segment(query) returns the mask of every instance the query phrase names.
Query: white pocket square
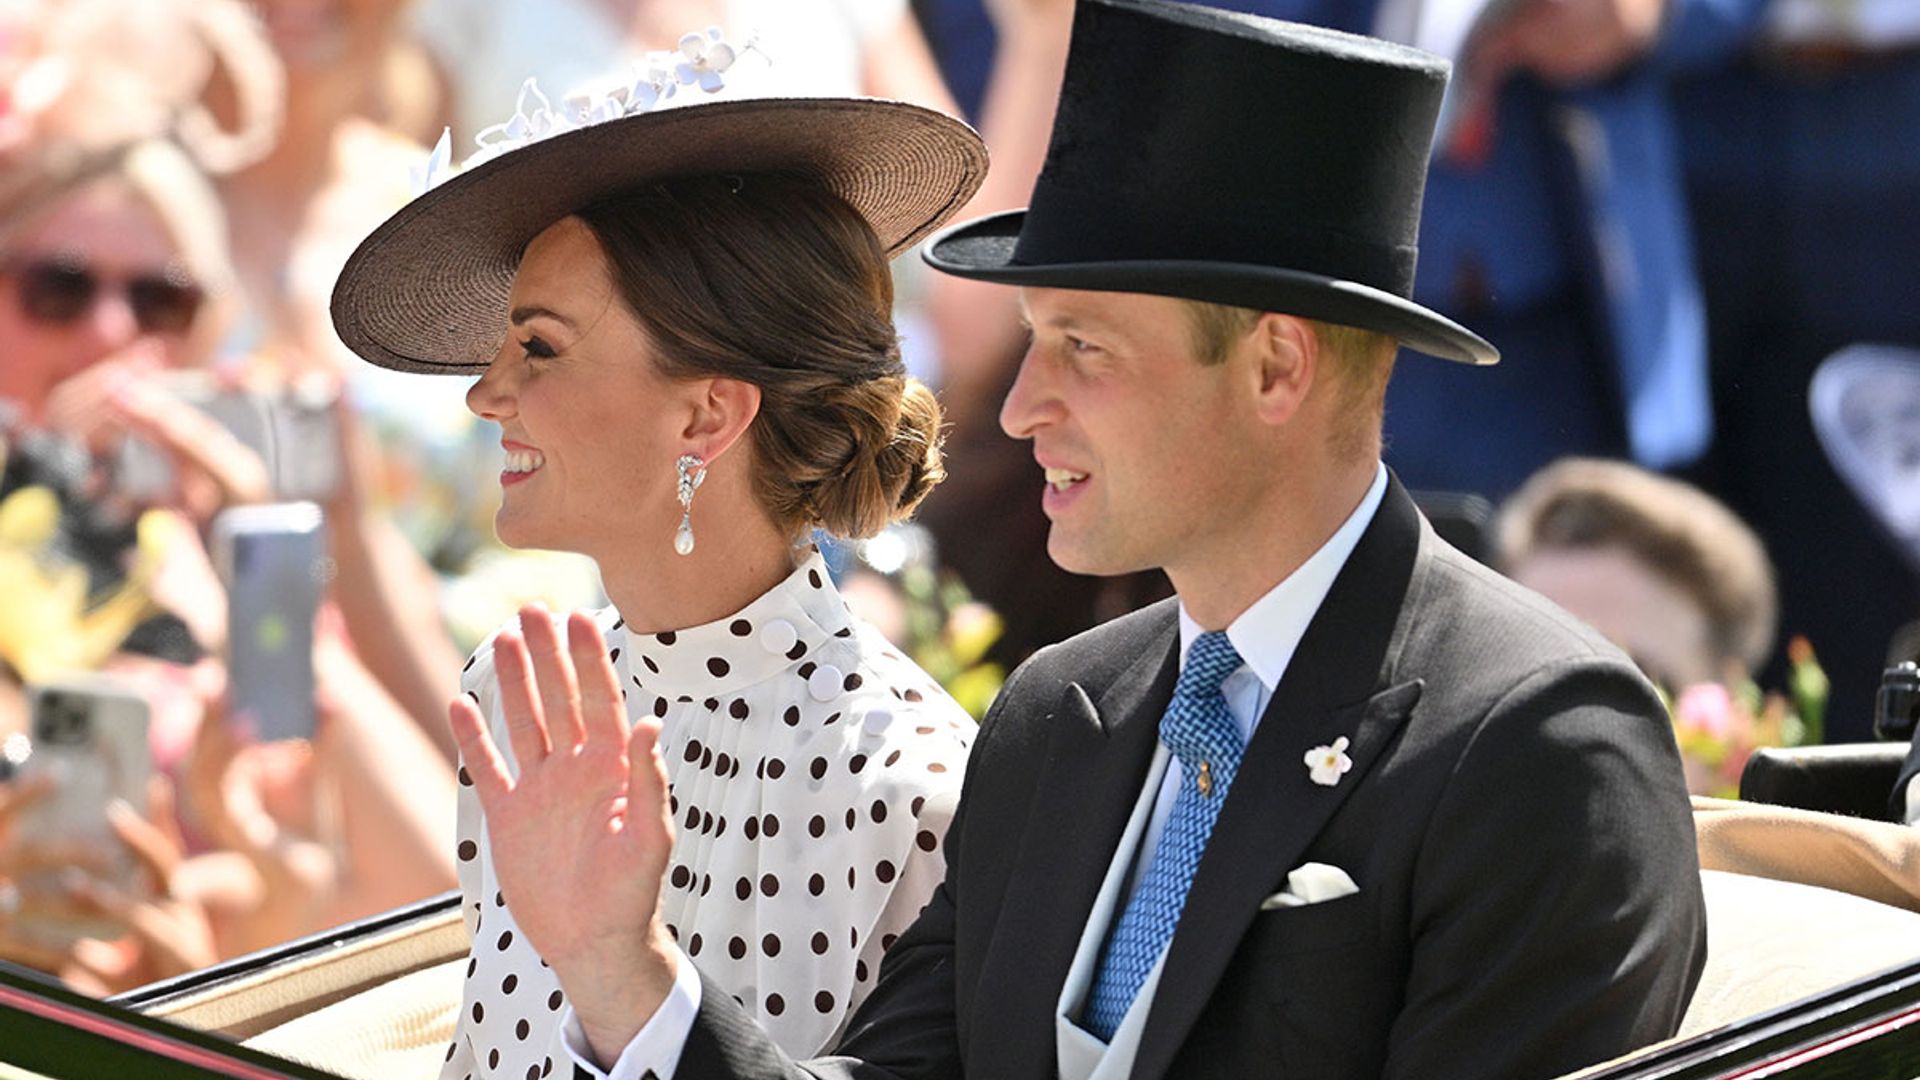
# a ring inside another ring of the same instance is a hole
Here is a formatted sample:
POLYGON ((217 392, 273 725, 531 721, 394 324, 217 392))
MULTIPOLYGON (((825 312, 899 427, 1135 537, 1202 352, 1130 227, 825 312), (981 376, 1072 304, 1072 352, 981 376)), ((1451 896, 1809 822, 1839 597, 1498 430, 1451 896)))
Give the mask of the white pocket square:
POLYGON ((1263 900, 1259 910, 1264 911, 1315 904, 1357 893, 1358 887, 1347 873, 1338 867, 1310 861, 1291 871, 1283 890, 1263 900))

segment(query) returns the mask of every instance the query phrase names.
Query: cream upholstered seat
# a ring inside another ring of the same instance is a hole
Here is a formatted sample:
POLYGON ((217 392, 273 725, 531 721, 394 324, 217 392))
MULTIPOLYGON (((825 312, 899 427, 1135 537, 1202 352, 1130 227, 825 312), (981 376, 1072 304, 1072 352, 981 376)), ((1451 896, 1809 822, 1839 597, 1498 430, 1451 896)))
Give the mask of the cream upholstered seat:
POLYGON ((465 958, 456 958, 382 983, 267 1030, 245 1041, 245 1045, 347 1077, 368 1080, 428 1080, 436 1076, 454 1034, 462 991, 465 958))
POLYGON ((1700 798, 1693 801, 1708 910, 1709 962, 1679 1035, 1692 1035, 1920 957, 1920 830, 1896 824, 1767 805, 1700 798))
POLYGON ((1677 1037, 1689 1037, 1920 958, 1920 913, 1824 887, 1714 870, 1701 871, 1708 911, 1708 961, 1677 1037))
POLYGON ((151 1015, 230 1037, 256 1048, 343 1076, 372 1080, 406 1080, 435 1077, 453 1034, 469 941, 457 907, 448 903, 435 912, 342 942, 302 951, 293 957, 243 969, 198 989, 169 997, 145 1009, 151 1015))
POLYGON ((1826 813, 1696 797, 1694 806, 1708 924, 1708 958, 1701 980, 1674 1041, 1698 1035, 1876 973, 1920 959, 1920 829, 1826 813))

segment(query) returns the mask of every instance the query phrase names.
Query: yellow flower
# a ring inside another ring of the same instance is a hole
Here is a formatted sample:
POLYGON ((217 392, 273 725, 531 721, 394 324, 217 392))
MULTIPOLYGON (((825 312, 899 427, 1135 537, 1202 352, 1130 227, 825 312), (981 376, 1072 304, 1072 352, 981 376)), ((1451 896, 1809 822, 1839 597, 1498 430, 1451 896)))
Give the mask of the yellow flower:
POLYGON ((0 607, 0 657, 25 683, 40 682, 70 672, 95 668, 118 648, 133 628, 153 610, 146 585, 164 557, 174 535, 171 520, 150 512, 137 523, 134 568, 125 582, 98 605, 88 608, 89 582, 84 568, 58 557, 46 549, 59 530, 59 502, 51 491, 38 486, 21 488, 0 502, 0 607))
POLYGON ((946 635, 950 643, 954 662, 960 668, 969 668, 979 663, 1002 634, 1004 627, 1003 619, 991 608, 980 602, 968 602, 954 609, 947 619, 946 635))
POLYGON ((0 547, 34 551, 52 540, 58 528, 60 514, 57 496, 50 490, 42 486, 21 487, 0 503, 0 547))

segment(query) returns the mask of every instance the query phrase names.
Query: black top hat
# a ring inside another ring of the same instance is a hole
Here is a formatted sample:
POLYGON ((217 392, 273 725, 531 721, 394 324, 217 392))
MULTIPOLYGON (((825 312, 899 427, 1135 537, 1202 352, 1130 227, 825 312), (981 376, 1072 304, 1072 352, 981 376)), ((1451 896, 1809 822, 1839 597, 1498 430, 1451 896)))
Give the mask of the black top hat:
POLYGON ((1412 301, 1419 219, 1430 146, 1447 76, 1446 62, 1416 49, 1329 30, 1162 0, 1080 0, 1050 149, 1027 210, 999 213, 936 234, 924 253, 931 266, 955 275, 1010 284, 1160 294, 1291 314, 1383 332, 1424 353, 1475 364, 1496 363, 1499 352, 1475 333, 1412 301))

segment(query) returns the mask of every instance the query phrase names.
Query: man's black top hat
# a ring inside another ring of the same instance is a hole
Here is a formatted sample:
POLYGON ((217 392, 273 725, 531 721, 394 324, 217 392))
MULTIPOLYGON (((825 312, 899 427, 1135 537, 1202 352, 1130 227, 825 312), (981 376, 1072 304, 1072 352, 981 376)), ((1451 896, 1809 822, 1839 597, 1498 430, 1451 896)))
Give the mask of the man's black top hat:
POLYGON ((1464 327, 1411 301, 1426 166, 1448 70, 1445 61, 1409 47, 1313 27, 1162 0, 1080 0, 1049 150, 1027 210, 995 214, 948 229, 929 242, 924 257, 935 268, 955 275, 1010 284, 1158 294, 1286 313, 1383 332, 1424 353, 1474 364, 1496 363, 1498 351, 1464 327))

